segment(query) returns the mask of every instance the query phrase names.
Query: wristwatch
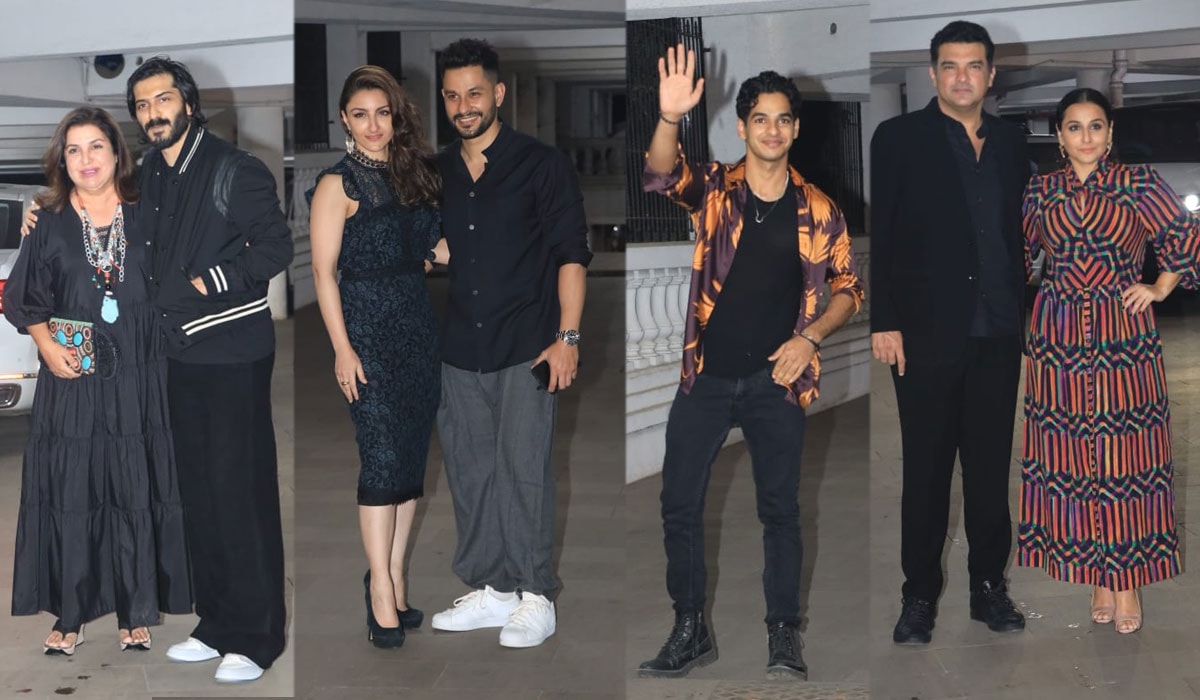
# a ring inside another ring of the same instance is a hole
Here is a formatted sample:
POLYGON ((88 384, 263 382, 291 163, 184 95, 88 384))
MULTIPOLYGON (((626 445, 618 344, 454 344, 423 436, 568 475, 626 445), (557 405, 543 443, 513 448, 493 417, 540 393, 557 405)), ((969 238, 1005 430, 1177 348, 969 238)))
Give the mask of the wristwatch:
POLYGON ((576 346, 580 343, 581 335, 578 330, 571 329, 569 330, 560 330, 555 335, 556 339, 561 340, 566 344, 570 346, 576 346))

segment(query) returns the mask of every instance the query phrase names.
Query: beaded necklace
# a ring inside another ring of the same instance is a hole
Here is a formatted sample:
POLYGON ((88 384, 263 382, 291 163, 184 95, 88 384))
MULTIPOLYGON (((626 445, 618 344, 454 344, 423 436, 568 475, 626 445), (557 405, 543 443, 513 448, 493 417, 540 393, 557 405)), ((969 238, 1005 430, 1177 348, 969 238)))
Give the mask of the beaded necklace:
POLYGON ((91 278, 97 289, 103 289, 104 295, 101 310, 101 318, 108 323, 114 323, 119 315, 117 300, 114 294, 113 272, 116 271, 116 282, 124 282, 126 243, 122 210, 119 200, 107 237, 102 239, 101 233, 93 223, 84 205, 81 197, 76 193, 82 224, 82 231, 87 261, 97 271, 91 278))

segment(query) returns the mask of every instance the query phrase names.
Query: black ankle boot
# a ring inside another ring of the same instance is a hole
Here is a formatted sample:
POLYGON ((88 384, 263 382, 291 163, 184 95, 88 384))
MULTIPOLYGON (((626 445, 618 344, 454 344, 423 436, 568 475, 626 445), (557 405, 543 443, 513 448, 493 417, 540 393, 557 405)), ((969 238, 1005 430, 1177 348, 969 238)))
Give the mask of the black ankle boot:
POLYGON ((701 611, 676 612, 674 627, 655 659, 644 662, 638 668, 639 677, 683 677, 693 668, 706 665, 717 659, 717 653, 701 611))
POLYGON ((769 659, 766 674, 768 679, 777 680, 801 679, 807 681, 807 667, 801 655, 803 644, 796 625, 783 622, 768 625, 769 659))

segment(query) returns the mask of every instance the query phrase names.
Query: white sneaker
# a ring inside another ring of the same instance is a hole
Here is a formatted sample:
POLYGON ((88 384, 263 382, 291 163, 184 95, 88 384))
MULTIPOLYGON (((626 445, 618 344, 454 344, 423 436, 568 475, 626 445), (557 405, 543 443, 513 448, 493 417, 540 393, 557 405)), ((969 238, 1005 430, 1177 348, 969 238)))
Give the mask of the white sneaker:
POLYGON ((505 600, 497 597, 496 591, 489 586, 482 590, 475 590, 455 600, 452 607, 432 616, 431 625, 433 629, 448 631, 466 631, 485 628, 503 627, 508 623, 510 615, 521 602, 517 595, 511 594, 511 599, 505 600))
POLYGON ((170 646, 166 653, 167 657, 175 661, 184 662, 201 662, 217 658, 221 656, 217 650, 194 638, 190 637, 183 642, 170 646))
POLYGON ((525 592, 521 594, 521 602, 509 617, 508 623, 502 628, 499 639, 501 646, 513 648, 524 648, 539 646, 556 631, 556 614, 554 604, 544 596, 525 592))
POLYGON ((234 653, 230 653, 225 655, 215 674, 215 680, 219 682, 245 682, 257 680, 265 673, 261 667, 244 655, 234 653))

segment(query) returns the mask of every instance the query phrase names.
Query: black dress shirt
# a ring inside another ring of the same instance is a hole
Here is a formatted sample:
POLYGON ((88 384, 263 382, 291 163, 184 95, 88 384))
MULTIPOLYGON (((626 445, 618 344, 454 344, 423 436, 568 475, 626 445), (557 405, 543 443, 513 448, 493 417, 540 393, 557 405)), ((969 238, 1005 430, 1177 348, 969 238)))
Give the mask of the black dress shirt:
POLYGON ((793 336, 804 287, 803 265, 797 250, 798 217, 795 202, 795 190, 789 179, 784 195, 775 202, 764 202, 748 191, 748 203, 743 213, 743 225, 731 266, 706 327, 702 331, 704 373, 731 379, 746 378, 770 364, 767 358, 784 342, 793 336), (762 217, 761 223, 756 220, 756 213, 762 217))
POLYGON ((565 154, 501 123, 500 133, 484 153, 488 163, 478 180, 473 180, 461 155, 461 140, 457 140, 438 155, 438 167, 443 180, 442 222, 449 249, 449 296, 442 338, 443 361, 452 366, 471 371, 490 372, 531 361, 553 342, 559 324, 558 267, 574 262, 586 266, 593 257, 587 246, 587 227, 582 195, 574 169, 565 154))
POLYGON ((988 138, 987 122, 983 121, 976 135, 985 141, 978 158, 964 124, 944 114, 947 132, 969 208, 975 247, 979 262, 978 294, 969 332, 971 337, 997 337, 1017 334, 1019 321, 1013 312, 1018 302, 1011 284, 1012 261, 1003 234, 1004 221, 1002 180, 994 146, 988 138))

